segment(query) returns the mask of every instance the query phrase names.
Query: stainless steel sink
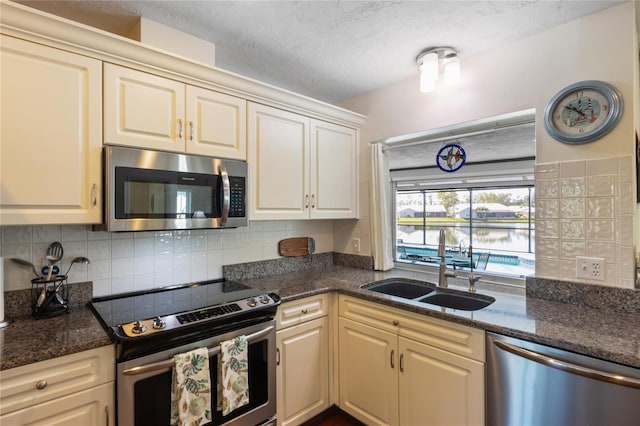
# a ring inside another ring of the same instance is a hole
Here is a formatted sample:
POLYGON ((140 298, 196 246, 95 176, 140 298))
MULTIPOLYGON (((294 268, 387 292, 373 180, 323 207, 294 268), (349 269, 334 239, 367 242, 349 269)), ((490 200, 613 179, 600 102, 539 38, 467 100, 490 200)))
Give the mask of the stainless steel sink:
POLYGON ((461 294, 449 292, 444 292, 439 291, 417 300, 420 302, 436 305, 448 308, 469 311, 479 310, 492 304, 495 300, 493 297, 469 293, 467 294, 461 294))
POLYGON ((448 308, 467 311, 475 311, 486 307, 495 302, 495 298, 483 295, 449 289, 439 289, 435 284, 405 279, 388 279, 364 285, 360 288, 415 301, 448 308))
POLYGON ((364 285, 361 288, 385 294, 408 299, 413 299, 421 297, 435 291, 435 285, 407 280, 399 279, 388 279, 364 285))

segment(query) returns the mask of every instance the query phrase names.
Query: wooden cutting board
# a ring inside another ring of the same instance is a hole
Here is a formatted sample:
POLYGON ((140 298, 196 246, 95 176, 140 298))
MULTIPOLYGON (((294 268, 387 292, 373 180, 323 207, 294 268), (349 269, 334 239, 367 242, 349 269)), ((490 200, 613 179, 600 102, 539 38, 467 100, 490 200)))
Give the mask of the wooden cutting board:
POLYGON ((315 242, 313 238, 307 237, 297 237, 280 240, 278 244, 278 252, 280 256, 288 257, 303 256, 309 255, 314 253, 315 249, 315 242))

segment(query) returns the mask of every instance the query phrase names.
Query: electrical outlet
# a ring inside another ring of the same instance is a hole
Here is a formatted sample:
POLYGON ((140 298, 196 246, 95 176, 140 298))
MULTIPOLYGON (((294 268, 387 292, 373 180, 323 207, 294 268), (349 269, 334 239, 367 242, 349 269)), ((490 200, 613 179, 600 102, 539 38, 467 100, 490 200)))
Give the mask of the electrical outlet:
POLYGON ((360 239, 358 238, 353 238, 353 248, 354 252, 359 253, 360 251, 360 239))
POLYGON ((605 259, 603 258, 582 257, 578 256, 576 259, 576 276, 580 278, 603 281, 605 280, 605 259))

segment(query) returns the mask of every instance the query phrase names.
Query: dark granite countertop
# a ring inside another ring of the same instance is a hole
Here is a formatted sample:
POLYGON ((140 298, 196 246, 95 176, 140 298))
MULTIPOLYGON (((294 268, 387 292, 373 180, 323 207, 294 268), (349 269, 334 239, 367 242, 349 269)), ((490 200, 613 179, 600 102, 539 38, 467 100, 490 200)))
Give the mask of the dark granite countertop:
MULTIPOLYGON (((398 277, 425 280, 424 275, 412 271, 396 270, 385 272, 335 266, 319 271, 301 271, 261 278, 242 280, 245 284, 279 294, 284 302, 330 291, 335 291, 391 306, 522 339, 634 367, 640 368, 640 313, 622 313, 551 301, 483 289, 482 281, 478 285, 478 293, 495 297, 496 301, 488 307, 472 312, 443 308, 360 289, 360 285, 388 278, 398 277)), ((450 288, 465 290, 451 283, 450 288)))
MULTIPOLYGON (((245 284, 279 294, 284 302, 333 291, 354 296, 395 307, 527 340, 634 367, 640 368, 640 313, 621 313, 487 290, 481 281, 478 285, 478 293, 495 297, 497 301, 482 310, 470 312, 448 309, 419 303, 360 289, 360 285, 388 278, 398 277, 425 280, 424 275, 412 271, 395 270, 384 272, 338 266, 327 266, 319 270, 292 272, 261 278, 242 280, 245 284)), ((112 344, 109 336, 89 307, 80 306, 72 309, 70 313, 55 317, 36 320, 30 316, 14 317, 11 326, 0 330, 0 370, 8 369, 73 353, 112 344)), ((464 289, 452 283, 449 287, 464 289)))
POLYGON ((71 307, 70 313, 48 318, 36 319, 29 315, 21 316, 14 318, 9 326, 0 330, 0 370, 4 370, 79 352, 112 344, 110 338, 89 307, 71 307))

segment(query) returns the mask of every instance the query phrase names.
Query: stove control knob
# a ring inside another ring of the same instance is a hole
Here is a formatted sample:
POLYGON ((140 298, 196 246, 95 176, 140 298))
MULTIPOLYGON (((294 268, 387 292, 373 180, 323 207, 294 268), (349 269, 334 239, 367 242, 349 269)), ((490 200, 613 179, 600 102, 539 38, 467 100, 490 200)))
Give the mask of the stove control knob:
POLYGON ((265 295, 261 295, 263 296, 260 296, 260 302, 263 304, 267 304, 271 301, 270 300, 269 296, 265 295))
POLYGON ((155 329, 162 329, 166 327, 166 322, 163 320, 158 316, 155 318, 154 318, 152 326, 155 329))
POLYGON ((138 320, 137 322, 136 320, 132 328, 132 332, 135 334, 141 334, 145 332, 147 328, 146 326, 142 324, 142 322, 138 320))
POLYGON ((257 305, 257 301, 256 301, 255 297, 251 297, 248 301, 247 303, 249 307, 255 307, 257 305))

